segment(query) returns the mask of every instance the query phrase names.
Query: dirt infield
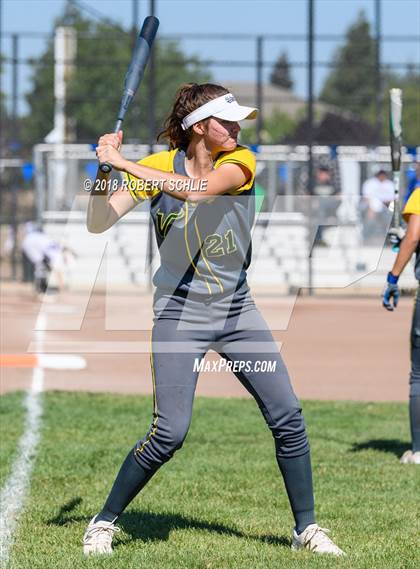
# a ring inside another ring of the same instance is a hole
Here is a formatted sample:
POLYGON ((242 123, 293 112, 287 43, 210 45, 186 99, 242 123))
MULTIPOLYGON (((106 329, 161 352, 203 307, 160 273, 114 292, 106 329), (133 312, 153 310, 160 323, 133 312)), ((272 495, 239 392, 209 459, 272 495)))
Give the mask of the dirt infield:
MULTIPOLYGON (((409 352, 408 345, 412 299, 402 298, 397 312, 388 313, 380 307, 380 298, 312 297, 298 297, 294 305, 294 299, 255 294, 256 302, 272 328, 275 339, 282 344, 282 353, 288 367, 297 394, 302 399, 382 401, 407 401, 408 392, 409 352)), ((79 371, 45 370, 45 388, 126 393, 150 393, 152 389, 148 350, 152 320, 151 296, 146 294, 115 295, 108 299, 109 304, 106 309, 104 295, 96 294, 91 297, 84 319, 82 313, 83 295, 65 293, 50 299, 44 306, 49 329, 44 335, 42 349, 48 353, 69 353, 83 355, 87 363, 86 369, 79 371)), ((41 304, 33 296, 28 286, 2 286, 1 309, 1 354, 20 354, 37 347, 33 330, 41 304)), ((242 397, 248 394, 231 373, 202 372, 200 376, 197 391, 198 395, 242 397)), ((1 392, 29 388, 32 376, 32 368, 1 368, 1 392)), ((209 359, 218 358, 217 354, 209 354, 209 359)))

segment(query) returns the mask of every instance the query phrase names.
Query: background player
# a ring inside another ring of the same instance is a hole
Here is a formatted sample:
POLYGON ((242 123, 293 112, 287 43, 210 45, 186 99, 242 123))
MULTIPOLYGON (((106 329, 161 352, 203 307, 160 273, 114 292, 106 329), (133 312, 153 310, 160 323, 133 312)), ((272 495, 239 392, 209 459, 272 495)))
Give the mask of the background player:
POLYGON ((84 553, 110 553, 116 519, 161 466, 182 446, 189 427, 198 372, 195 365, 212 348, 228 361, 240 364, 246 359, 251 365, 235 374, 256 400, 274 437, 278 465, 283 477, 295 520, 292 547, 337 555, 343 553, 315 522, 310 453, 301 408, 292 389, 287 372, 270 331, 250 296, 246 273, 251 257, 251 230, 254 218, 255 200, 254 185, 256 165, 254 156, 246 147, 238 146, 239 120, 255 117, 258 110, 238 105, 234 96, 221 86, 189 84, 180 89, 162 135, 169 141, 170 149, 150 156, 136 163, 124 159, 120 152, 122 133, 105 135, 100 138, 97 153, 99 159, 126 173, 126 184, 109 199, 98 192, 91 195, 88 210, 88 230, 95 232, 104 231, 142 200, 149 198, 162 263, 153 278, 155 286, 151 362, 154 397, 153 419, 148 433, 140 439, 125 459, 103 509, 91 520, 84 537, 84 553), (263 373, 256 371, 255 361, 275 362, 275 371, 263 373), (190 188, 191 178, 197 183, 195 189, 190 188), (146 187, 143 181, 154 182, 146 187))
MULTIPOLYGON (((392 311, 397 307, 399 296, 398 278, 411 258, 416 251, 415 273, 416 279, 420 281, 420 183, 412 192, 404 208, 403 213, 404 218, 408 223, 406 234, 400 245, 400 249, 393 266, 387 277, 387 284, 383 296, 383 305, 387 310, 392 311)), ((406 464, 412 463, 420 465, 420 292, 420 283, 415 297, 411 331, 411 358, 410 391, 409 410, 412 445, 412 449, 405 452, 400 459, 401 463, 406 464)))

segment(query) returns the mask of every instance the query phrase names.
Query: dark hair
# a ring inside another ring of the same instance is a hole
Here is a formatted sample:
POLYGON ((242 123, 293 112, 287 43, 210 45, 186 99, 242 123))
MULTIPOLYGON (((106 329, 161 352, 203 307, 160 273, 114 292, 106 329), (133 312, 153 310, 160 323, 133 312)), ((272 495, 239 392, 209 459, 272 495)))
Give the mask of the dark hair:
POLYGON ((183 130, 182 125, 182 120, 189 114, 207 102, 220 96, 230 92, 226 89, 219 85, 209 83, 201 84, 192 83, 184 85, 178 90, 172 110, 170 114, 165 121, 164 126, 164 130, 158 135, 158 139, 166 139, 171 149, 188 145, 191 139, 191 126, 188 130, 183 130))

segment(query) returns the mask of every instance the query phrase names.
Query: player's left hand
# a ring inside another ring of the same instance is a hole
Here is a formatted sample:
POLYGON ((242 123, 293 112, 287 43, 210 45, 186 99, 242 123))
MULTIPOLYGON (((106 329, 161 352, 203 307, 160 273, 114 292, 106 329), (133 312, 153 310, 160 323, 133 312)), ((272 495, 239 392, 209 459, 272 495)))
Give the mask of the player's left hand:
POLYGON ((400 295, 400 291, 398 285, 398 277, 389 272, 387 278, 387 284, 384 291, 382 298, 383 307, 389 311, 393 311, 397 306, 400 295))
POLYGON ((98 141, 98 146, 101 146, 109 144, 115 148, 119 151, 121 150, 122 143, 123 139, 123 131, 121 130, 120 129, 118 133, 108 133, 101 136, 98 141))

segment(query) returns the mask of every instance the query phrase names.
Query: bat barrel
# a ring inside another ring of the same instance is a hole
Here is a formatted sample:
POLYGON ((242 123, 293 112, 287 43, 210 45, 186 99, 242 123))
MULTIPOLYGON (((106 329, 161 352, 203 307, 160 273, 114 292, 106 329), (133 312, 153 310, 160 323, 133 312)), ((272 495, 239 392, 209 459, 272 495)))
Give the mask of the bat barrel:
MULTIPOLYGON (((150 54, 151 48, 157 32, 159 24, 159 20, 153 16, 148 16, 145 19, 135 45, 131 61, 124 82, 124 88, 117 120, 114 131, 116 134, 120 129, 128 108, 136 92, 144 73, 150 54)), ((105 163, 99 165, 101 172, 108 173, 113 169, 110 164, 105 163)))
POLYGON ((119 119, 123 120, 126 112, 136 92, 142 78, 149 58, 152 45, 156 35, 159 24, 159 20, 156 17, 150 16, 145 19, 141 30, 136 42, 129 68, 125 77, 123 94, 118 115, 119 119))
POLYGON ((390 97, 389 117, 390 129, 391 162, 393 173, 394 190, 393 211, 391 227, 389 234, 390 241, 393 245, 393 250, 397 251, 399 246, 400 238, 399 233, 401 229, 401 215, 399 199, 400 173, 402 146, 402 90, 398 88, 392 88, 389 93, 390 97))
POLYGON ((148 16, 144 20, 140 35, 148 44, 150 49, 151 48, 157 32, 159 25, 159 19, 153 16, 148 16))
POLYGON ((390 109, 389 113, 390 125, 391 153, 392 171, 400 171, 402 137, 402 89, 394 88, 390 90, 390 109))

